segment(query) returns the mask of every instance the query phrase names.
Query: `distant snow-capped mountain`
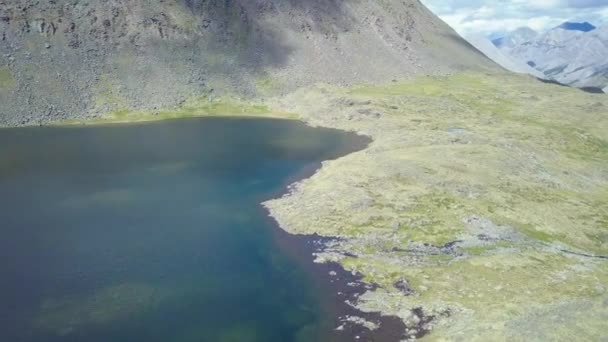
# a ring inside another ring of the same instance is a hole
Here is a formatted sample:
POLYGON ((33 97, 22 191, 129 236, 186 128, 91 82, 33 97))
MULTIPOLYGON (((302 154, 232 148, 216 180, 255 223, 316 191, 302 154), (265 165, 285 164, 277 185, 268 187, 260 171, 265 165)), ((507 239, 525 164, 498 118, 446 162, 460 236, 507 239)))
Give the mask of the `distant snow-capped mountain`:
POLYGON ((597 28, 588 23, 575 23, 567 22, 542 34, 533 34, 534 31, 528 28, 521 28, 506 36, 501 40, 494 40, 493 42, 503 54, 521 63, 525 63, 542 73, 543 78, 554 80, 561 83, 577 87, 590 87, 603 88, 608 85, 608 26, 597 28))

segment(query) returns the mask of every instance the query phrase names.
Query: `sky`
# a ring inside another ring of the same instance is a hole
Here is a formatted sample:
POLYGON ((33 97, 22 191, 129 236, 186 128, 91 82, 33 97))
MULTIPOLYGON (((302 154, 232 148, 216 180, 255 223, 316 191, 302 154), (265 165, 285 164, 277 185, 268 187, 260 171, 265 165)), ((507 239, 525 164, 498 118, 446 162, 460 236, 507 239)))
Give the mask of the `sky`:
POLYGON ((528 26, 538 31, 546 30, 559 25, 565 21, 587 21, 597 26, 608 24, 608 0, 481 0, 422 0, 422 2, 463 36, 478 34, 495 37, 523 26, 528 26))

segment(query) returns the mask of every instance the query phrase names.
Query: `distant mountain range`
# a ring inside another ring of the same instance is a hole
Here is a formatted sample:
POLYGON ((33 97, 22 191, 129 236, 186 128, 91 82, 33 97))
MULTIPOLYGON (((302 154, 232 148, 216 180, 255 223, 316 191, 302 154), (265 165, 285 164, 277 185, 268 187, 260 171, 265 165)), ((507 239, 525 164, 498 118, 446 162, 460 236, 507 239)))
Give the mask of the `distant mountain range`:
POLYGON ((608 25, 598 28, 587 22, 580 23, 566 22, 543 33, 539 33, 528 27, 522 27, 502 37, 491 41, 492 45, 483 41, 484 37, 469 37, 469 41, 490 58, 505 68, 514 72, 525 73, 571 86, 582 88, 590 88, 607 89, 608 83, 608 25), (524 68, 521 64, 526 64, 529 68, 524 68))

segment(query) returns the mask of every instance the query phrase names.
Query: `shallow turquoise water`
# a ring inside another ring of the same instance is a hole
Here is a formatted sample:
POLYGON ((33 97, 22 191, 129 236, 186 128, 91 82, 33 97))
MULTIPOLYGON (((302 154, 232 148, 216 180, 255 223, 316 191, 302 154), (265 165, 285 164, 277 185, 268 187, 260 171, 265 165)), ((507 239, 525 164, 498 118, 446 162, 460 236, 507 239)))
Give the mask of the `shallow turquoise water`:
POLYGON ((29 128, 0 130, 0 270, 0 341, 278 341, 319 341, 330 328, 320 303, 322 297, 298 262, 281 252, 273 236, 275 227, 259 204, 263 200, 279 194, 287 183, 317 167, 320 161, 333 158, 364 146, 366 139, 339 131, 306 127, 300 123, 283 120, 204 118, 120 126, 70 128, 29 128))

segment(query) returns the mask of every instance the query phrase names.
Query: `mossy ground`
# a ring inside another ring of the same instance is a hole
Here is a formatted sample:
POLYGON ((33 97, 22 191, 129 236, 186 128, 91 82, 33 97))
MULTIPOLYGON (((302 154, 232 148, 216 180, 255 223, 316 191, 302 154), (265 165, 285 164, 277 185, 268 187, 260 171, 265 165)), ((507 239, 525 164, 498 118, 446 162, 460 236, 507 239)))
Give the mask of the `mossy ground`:
POLYGON ((7 67, 0 67, 0 90, 10 90, 14 88, 16 84, 14 79, 12 76, 10 69, 7 67))
POLYGON ((437 317, 429 339, 468 340, 524 340, 528 332, 514 328, 516 322, 536 320, 539 328, 533 332, 537 339, 565 340, 578 334, 595 339, 608 337, 601 323, 608 313, 608 260, 592 256, 608 256, 608 96, 583 93, 574 89, 544 84, 529 77, 506 74, 458 74, 444 77, 425 77, 375 86, 365 85, 348 89, 326 86, 300 91, 277 103, 282 109, 300 113, 311 124, 357 131, 373 136, 374 141, 368 149, 325 164, 315 176, 299 184, 290 196, 266 204, 285 229, 297 233, 315 233, 348 238, 333 250, 357 257, 338 257, 328 253, 326 258, 339 260, 347 269, 361 273, 367 281, 379 284, 381 289, 367 293, 358 304, 363 308, 398 315, 408 322, 415 307, 437 317), (393 284, 406 279, 416 293, 406 297, 393 284), (589 301, 605 304, 589 306, 586 315, 572 314, 571 309, 583 307, 589 301), (556 324, 571 327, 570 332, 554 328, 556 324))
POLYGON ((181 106, 175 108, 156 110, 133 110, 126 107, 108 113, 101 117, 95 119, 81 120, 68 120, 57 123, 61 125, 111 124, 118 123, 129 123, 175 119, 210 116, 261 117, 288 119, 297 119, 297 115, 292 113, 272 110, 262 103, 253 103, 228 97, 210 100, 206 98, 191 99, 181 106))

